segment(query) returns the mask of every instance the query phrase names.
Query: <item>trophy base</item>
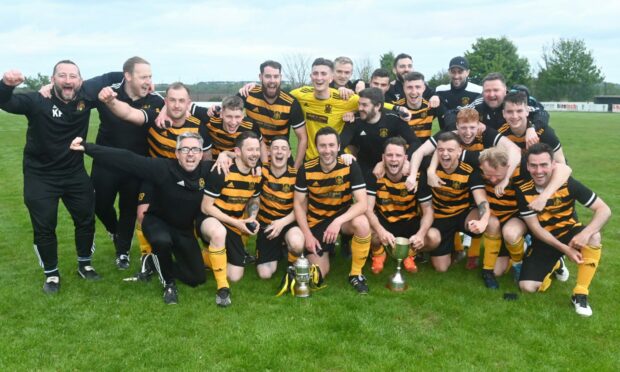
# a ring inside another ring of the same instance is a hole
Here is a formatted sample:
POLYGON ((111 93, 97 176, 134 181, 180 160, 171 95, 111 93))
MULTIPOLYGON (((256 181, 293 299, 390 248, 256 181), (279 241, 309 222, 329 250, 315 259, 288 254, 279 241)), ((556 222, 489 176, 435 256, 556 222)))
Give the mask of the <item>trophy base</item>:
POLYGON ((405 283, 401 284, 401 283, 396 284, 392 283, 387 283, 386 286, 390 291, 397 292, 402 292, 408 289, 408 285, 405 283))
POLYGON ((302 286, 294 288, 295 296, 296 297, 305 298, 310 297, 310 291, 309 287, 305 286, 301 287, 302 286))

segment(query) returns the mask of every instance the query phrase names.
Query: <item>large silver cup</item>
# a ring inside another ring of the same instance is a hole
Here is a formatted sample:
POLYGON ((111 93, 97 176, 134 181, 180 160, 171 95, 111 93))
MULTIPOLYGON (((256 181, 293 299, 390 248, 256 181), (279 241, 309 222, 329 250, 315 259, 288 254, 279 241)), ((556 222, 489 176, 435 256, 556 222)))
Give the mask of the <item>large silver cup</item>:
POLYGON ((389 245, 385 247, 386 251, 390 253, 391 256, 397 260, 397 266, 396 273, 391 276, 389 281, 386 287, 392 291, 399 292, 406 290, 408 286, 401 271, 401 265, 402 261, 408 256, 409 252, 410 244, 408 239, 403 237, 397 237, 395 243, 393 247, 389 245))
POLYGON ((310 280, 310 264, 309 260, 302 255, 296 261, 294 265, 295 271, 295 279, 294 292, 296 297, 301 297, 305 298, 310 296, 310 290, 309 286, 310 280))

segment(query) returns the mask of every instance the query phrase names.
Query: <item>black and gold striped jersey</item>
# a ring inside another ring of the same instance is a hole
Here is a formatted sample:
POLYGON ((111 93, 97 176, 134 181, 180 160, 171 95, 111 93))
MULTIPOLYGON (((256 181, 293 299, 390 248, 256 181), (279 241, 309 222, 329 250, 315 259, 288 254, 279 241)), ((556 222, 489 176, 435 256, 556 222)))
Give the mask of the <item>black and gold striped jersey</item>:
POLYGON ((403 176, 399 181, 395 182, 385 176, 378 179, 372 174, 367 185, 367 194, 375 197, 375 205, 374 209, 375 213, 389 223, 394 223, 402 221, 408 221, 421 216, 419 204, 431 201, 432 195, 427 183, 424 173, 418 173, 418 189, 415 193, 407 190, 405 183, 407 177, 403 176))
POLYGON ((257 86, 251 90, 246 98, 243 97, 245 104, 246 115, 252 119, 258 126, 265 140, 268 147, 275 136, 282 136, 289 137, 291 128, 295 129, 302 128, 305 124, 305 120, 299 102, 291 95, 281 90, 274 103, 270 103, 265 100, 261 86, 257 86))
POLYGON ((472 192, 477 189, 484 189, 484 184, 481 176, 478 170, 477 170, 469 164, 460 161, 454 172, 447 174, 439 164, 437 171, 437 176, 443 180, 445 184, 439 187, 432 187, 434 215, 435 219, 446 218, 452 217, 468 210, 472 205, 472 192))
POLYGON ((581 223, 577 220, 575 212, 575 201, 577 201, 586 207, 590 207, 597 199, 597 195, 578 181, 570 177, 548 200, 544 210, 538 213, 529 209, 528 205, 540 194, 532 180, 521 185, 517 190, 518 207, 520 214, 523 218, 537 217, 542 227, 558 239, 567 233, 575 226, 581 226, 581 223))
MULTIPOLYGON (((204 190, 205 194, 215 199, 215 206, 227 215, 236 219, 242 219, 247 204, 250 199, 260 195, 260 186, 262 175, 253 176, 251 172, 245 174, 240 172, 236 164, 232 164, 227 175, 223 173, 218 174, 217 170, 213 170, 210 174, 206 186, 204 190)), ((241 233, 238 229, 227 224, 226 226, 237 233, 241 233)))
POLYGON ((158 114, 158 111, 150 110, 145 111, 146 125, 148 126, 147 139, 149 147, 148 153, 150 157, 172 158, 176 158, 176 146, 177 136, 183 133, 188 132, 196 133, 200 134, 203 139, 203 151, 211 150, 211 142, 208 135, 205 123, 193 116, 189 116, 181 127, 170 126, 162 129, 156 126, 154 122, 158 114))
MULTIPOLYGON (((541 143, 545 143, 552 147, 554 152, 559 150, 561 147, 560 141, 555 132, 550 126, 542 127, 536 128, 536 132, 538 136, 541 143)), ((506 137, 514 143, 521 149, 524 154, 526 150, 525 135, 521 136, 517 136, 511 129, 509 124, 505 123, 500 127, 498 131, 501 135, 506 137)))
MULTIPOLYGON (((530 177, 526 167, 527 163, 525 158, 522 158, 520 166, 517 167, 511 176, 508 185, 504 188, 504 193, 501 197, 496 195, 495 190, 495 186, 487 181, 481 169, 480 173, 483 179, 491 212, 494 216, 498 218, 501 223, 504 223, 511 218, 516 216, 519 212, 517 203, 516 192, 516 188, 528 181, 530 177)), ((463 155, 461 159, 475 168, 479 169, 478 152, 463 151, 463 155)))
POLYGON ((411 114, 411 118, 408 123, 409 126, 422 144, 432 135, 432 129, 433 119, 443 116, 445 109, 444 111, 443 105, 435 108, 430 108, 427 100, 423 98, 420 108, 414 109, 407 106, 406 99, 405 97, 395 102, 395 105, 402 106, 408 109, 411 114))
POLYGON ((297 171, 294 167, 288 166, 287 169, 281 176, 277 177, 273 174, 269 166, 264 166, 262 169, 262 186, 260 198, 260 207, 257 220, 264 226, 268 225, 275 220, 285 217, 293 211, 294 186, 296 181, 297 171))
POLYGON ((210 138, 213 145, 212 152, 214 159, 223 151, 234 151, 236 138, 242 133, 246 131, 253 131, 259 136, 259 140, 263 140, 257 125, 250 119, 245 117, 237 129, 234 133, 229 133, 224 127, 222 118, 216 117, 211 117, 207 123, 207 127, 210 138))
POLYGON ((308 212, 307 217, 309 226, 312 227, 324 220, 338 216, 346 211, 353 201, 353 191, 358 190, 364 190, 366 186, 359 165, 354 161, 350 166, 346 166, 339 156, 336 166, 330 172, 324 172, 320 167, 319 157, 306 162, 302 168, 298 171, 295 187, 295 191, 308 194, 308 212))

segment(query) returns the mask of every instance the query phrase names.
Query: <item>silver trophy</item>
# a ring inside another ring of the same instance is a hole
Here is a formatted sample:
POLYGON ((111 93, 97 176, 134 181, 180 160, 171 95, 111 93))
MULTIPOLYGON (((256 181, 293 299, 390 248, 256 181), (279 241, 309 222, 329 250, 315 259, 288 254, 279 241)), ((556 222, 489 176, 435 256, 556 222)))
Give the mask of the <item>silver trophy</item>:
POLYGON ((396 273, 391 276, 389 281, 386 287, 392 291, 399 292, 406 290, 408 286, 405 281, 403 274, 401 272, 401 266, 402 260, 408 257, 409 252, 410 244, 408 239, 403 237, 397 237, 395 243, 393 247, 389 245, 385 247, 386 251, 394 258, 397 260, 397 266, 396 273))
POLYGON ((294 292, 296 297, 300 297, 304 298, 310 296, 310 289, 309 285, 310 281, 310 262, 302 254, 296 261, 294 265, 295 271, 295 279, 294 292))

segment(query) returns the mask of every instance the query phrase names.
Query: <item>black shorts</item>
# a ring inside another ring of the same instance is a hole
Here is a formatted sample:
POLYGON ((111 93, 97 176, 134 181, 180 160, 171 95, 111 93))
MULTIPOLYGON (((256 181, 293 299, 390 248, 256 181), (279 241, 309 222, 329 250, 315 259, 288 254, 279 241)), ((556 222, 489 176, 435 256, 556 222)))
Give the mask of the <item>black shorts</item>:
POLYGON ((458 215, 452 217, 446 218, 435 219, 432 226, 439 230, 441 237, 441 242, 437 248, 429 253, 432 256, 442 256, 450 254, 454 251, 454 236, 458 231, 472 235, 466 228, 465 223, 466 218, 471 211, 469 208, 468 210, 464 211, 458 215))
POLYGON ((256 252, 257 264, 261 264, 274 261, 279 261, 282 257, 283 250, 287 250, 285 238, 286 234, 292 227, 297 226, 295 223, 291 223, 283 228, 283 229, 279 235, 273 239, 266 239, 269 233, 265 233, 265 229, 261 226, 256 239, 256 252))
MULTIPOLYGON (((558 260, 563 256, 562 252, 533 237, 532 244, 528 250, 524 258, 520 277, 520 281, 531 281, 542 282, 547 275, 551 273, 558 260)), ((584 226, 575 226, 559 239, 563 244, 568 244, 572 238, 584 229, 584 226)))
POLYGON ((381 225, 388 231, 396 237, 403 237, 408 239, 418 231, 420 227, 420 218, 414 218, 410 220, 403 221, 399 221, 394 223, 389 222, 382 217, 378 215, 378 219, 381 225))
POLYGON ((140 188, 138 196, 138 205, 149 204, 151 204, 152 199, 154 191, 154 186, 151 182, 144 180, 143 180, 140 186, 140 188))
MULTIPOLYGON (((333 216, 322 221, 314 226, 310 228, 312 234, 320 243, 322 250, 321 254, 317 252, 321 257, 323 253, 330 253, 335 252, 335 243, 327 244, 323 242, 323 237, 324 233, 327 228, 333 221, 337 216, 333 216)), ((304 249, 304 255, 312 254, 310 252, 304 249)))
MULTIPOLYGON (((226 230, 225 246, 228 263, 235 266, 245 267, 246 265, 255 261, 246 250, 241 236, 222 223, 226 230)), ((204 244, 209 245, 210 241, 206 240, 200 231, 200 227, 202 223, 208 216, 201 214, 196 218, 196 232, 204 244)))

